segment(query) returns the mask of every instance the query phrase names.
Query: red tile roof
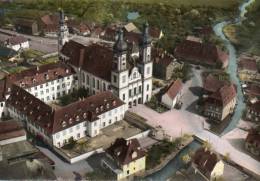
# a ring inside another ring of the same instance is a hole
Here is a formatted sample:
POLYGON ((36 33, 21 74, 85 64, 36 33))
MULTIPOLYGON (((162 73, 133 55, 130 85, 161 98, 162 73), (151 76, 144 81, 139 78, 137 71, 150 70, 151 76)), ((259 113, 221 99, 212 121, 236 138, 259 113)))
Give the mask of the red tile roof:
POLYGON ((251 71, 258 72, 256 60, 251 58, 242 58, 239 62, 239 68, 243 70, 247 70, 251 71))
POLYGON ((179 79, 175 80, 177 81, 172 82, 170 86, 168 88, 166 92, 167 95, 172 99, 174 99, 179 92, 180 92, 183 87, 183 84, 181 80, 179 79))
POLYGON ((85 46, 79 43, 72 40, 71 40, 65 44, 62 49, 62 53, 66 56, 70 58, 69 63, 73 65, 73 66, 80 67, 84 70, 90 73, 105 80, 106 80, 110 81, 111 77, 112 64, 113 58, 113 53, 112 49, 103 45, 97 44, 92 44, 88 46, 85 46))
POLYGON ((250 95, 248 96, 254 96, 259 97, 260 95, 260 86, 255 84, 252 84, 248 86, 245 90, 246 93, 250 95))
POLYGON ((210 95, 209 96, 208 101, 218 104, 224 107, 225 106, 236 97, 236 88, 234 84, 230 84, 232 85, 225 85, 219 89, 219 90, 215 92, 210 95))
POLYGON ((228 85, 228 82, 226 81, 218 80, 214 75, 210 74, 203 80, 203 87, 205 91, 213 93, 214 92, 215 92, 225 85, 228 85))
POLYGON ((174 58, 173 55, 171 55, 165 52, 163 49, 153 48, 152 51, 152 59, 154 62, 154 64, 158 64, 162 65, 167 66, 172 63, 174 58))
POLYGON ((121 100, 114 96, 110 91, 102 92, 68 105, 55 110, 50 106, 46 104, 42 101, 38 99, 23 89, 19 87, 14 85, 12 88, 11 94, 6 103, 8 106, 12 106, 17 110, 21 112, 28 117, 30 121, 44 129, 48 133, 55 133, 68 128, 85 120, 92 121, 96 120, 98 116, 104 112, 106 112, 118 107, 124 104, 121 100))
POLYGON ((228 55, 224 52, 217 48, 217 46, 210 43, 202 43, 195 41, 185 40, 181 43, 175 48, 174 55, 178 58, 196 63, 204 64, 209 65, 216 65, 221 64, 222 66, 227 65, 228 59, 228 55))
POLYGON ((43 25, 44 31, 49 32, 56 32, 58 29, 59 22, 59 18, 58 15, 45 15, 40 18, 43 25))
POLYGON ((0 141, 3 140, 14 138, 22 136, 25 136, 26 134, 25 130, 24 130, 21 122, 15 121, 2 121, 4 122, 0 122, 0 141))
POLYGON ((196 151, 194 156, 193 157, 193 162, 197 165, 197 169, 203 174, 208 177, 211 173, 213 170, 215 166, 219 160, 216 154, 208 150, 207 151, 203 148, 201 148, 196 151))
POLYGON ((116 162, 120 164, 121 165, 125 165, 130 163, 131 162, 141 158, 145 156, 145 153, 140 146, 140 145, 139 141, 135 138, 135 139, 126 140, 123 138, 117 138, 116 140, 106 151, 112 158, 116 160, 116 162), (136 154, 134 158, 133 156, 134 152, 136 154))
POLYGON ((9 44, 13 45, 17 45, 28 41, 28 39, 22 36, 13 36, 11 37, 6 40, 9 44))

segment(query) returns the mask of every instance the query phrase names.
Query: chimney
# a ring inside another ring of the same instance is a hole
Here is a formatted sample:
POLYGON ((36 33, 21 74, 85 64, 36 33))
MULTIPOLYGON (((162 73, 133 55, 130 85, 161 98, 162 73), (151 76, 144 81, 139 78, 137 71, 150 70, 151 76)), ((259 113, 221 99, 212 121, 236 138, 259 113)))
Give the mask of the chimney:
POLYGON ((80 49, 80 53, 79 62, 79 67, 82 67, 84 61, 84 57, 85 49, 83 48, 84 49, 80 49))
POLYGON ((36 70, 39 71, 39 66, 36 66, 36 70))

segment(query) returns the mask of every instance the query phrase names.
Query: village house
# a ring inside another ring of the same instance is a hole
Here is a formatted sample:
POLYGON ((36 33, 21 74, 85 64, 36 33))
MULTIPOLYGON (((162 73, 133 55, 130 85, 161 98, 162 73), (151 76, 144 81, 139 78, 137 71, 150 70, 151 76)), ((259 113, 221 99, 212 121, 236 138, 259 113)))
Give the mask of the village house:
POLYGON ((82 36, 89 36, 91 34, 91 30, 89 26, 85 23, 81 22, 77 22, 76 20, 70 19, 67 21, 67 25, 68 27, 69 33, 74 34, 76 34, 82 36))
POLYGON ((260 101, 256 102, 257 103, 247 105, 246 119, 250 121, 252 121, 259 122, 260 120, 260 101))
POLYGON ((46 36, 52 37, 56 37, 58 36, 59 20, 59 16, 55 14, 47 14, 41 17, 40 18, 39 25, 42 33, 46 36))
POLYGON ((208 92, 204 96, 204 115, 211 119, 221 121, 225 119, 228 115, 232 114, 236 105, 236 89, 235 85, 231 83, 227 84, 222 81, 217 81, 217 80, 210 82, 209 79, 213 79, 212 77, 208 77, 208 79, 204 84, 204 92, 208 92), (213 83, 216 82, 216 84, 213 83))
POLYGON ((183 94, 183 92, 182 94, 183 84, 181 80, 180 79, 176 79, 178 80, 174 81, 171 83, 166 91, 166 92, 162 97, 162 101, 161 99, 162 104, 166 106, 167 108, 172 109, 177 105, 180 104, 180 100, 183 94))
POLYGON ((106 151, 106 157, 102 159, 101 163, 102 167, 108 169, 115 175, 117 180, 118 180, 126 179, 132 176, 145 170, 146 164, 146 156, 144 151, 141 147, 139 141, 136 139, 125 140, 124 138, 119 138, 115 140, 115 141, 106 151))
POLYGON ((229 58, 227 53, 226 53, 220 49, 215 45, 211 43, 208 43, 202 42, 200 38, 199 39, 188 36, 189 37, 178 45, 177 46, 174 51, 174 55, 178 60, 186 62, 193 64, 197 64, 214 68, 220 68, 225 69, 228 65, 229 58))
POLYGON ((241 55, 238 65, 238 73, 240 80, 246 83, 251 82, 256 82, 260 81, 260 75, 259 68, 258 68, 256 59, 252 57, 242 56, 241 55))
POLYGON ((39 35, 39 31, 38 22, 36 20, 30 19, 18 18, 20 19, 16 19, 14 23, 15 28, 17 32, 31 35, 39 35))
POLYGON ((0 146, 3 145, 9 144, 17 142, 26 140, 26 133, 21 122, 16 121, 12 120, 8 121, 6 121, 0 122, 0 146))
POLYGON ((12 49, 16 51, 19 51, 24 49, 28 49, 30 45, 29 44, 29 40, 26 38, 22 36, 12 36, 5 41, 5 46, 12 49))
POLYGON ((260 100, 260 85, 256 84, 248 84, 243 90, 244 93, 246 98, 247 102, 253 104, 259 100, 260 100))
POLYGON ((219 179, 222 178, 224 171, 224 164, 222 160, 221 161, 217 154, 205 148, 199 148, 195 153, 192 159, 192 167, 195 171, 195 173, 199 173, 202 177, 209 181, 214 181, 219 179))
POLYGON ((93 137, 98 135, 102 129, 123 119, 124 114, 127 109, 124 103, 109 91, 102 92, 70 104, 66 106, 55 109, 34 96, 20 87, 15 85, 13 85, 10 97, 7 99, 6 104, 8 110, 8 114, 13 118, 25 122, 26 128, 29 132, 49 145, 59 148, 69 143, 69 139, 78 140, 87 136, 93 137))
POLYGON ((251 130, 248 134, 246 139, 245 142, 245 147, 249 152, 258 157, 260 157, 260 132, 257 130, 251 130))
POLYGON ((152 95, 152 75, 153 63, 151 60, 151 40, 148 31, 148 24, 146 24, 143 31, 143 35, 141 39, 139 39, 140 45, 139 51, 140 56, 131 58, 132 56, 128 57, 127 54, 128 46, 124 39, 122 30, 120 30, 117 40, 112 48, 111 46, 103 44, 93 44, 87 45, 79 41, 71 40, 64 45, 61 51, 60 58, 62 61, 66 62, 73 67, 77 75, 79 87, 84 87, 92 94, 102 91, 110 90, 130 107, 149 101, 152 95))
POLYGON ((165 80, 169 80, 171 79, 175 69, 178 68, 182 68, 182 64, 176 61, 176 60, 172 55, 165 52, 161 49, 154 49, 156 48, 152 49, 152 58, 154 66, 153 67, 153 76, 157 78, 165 80))

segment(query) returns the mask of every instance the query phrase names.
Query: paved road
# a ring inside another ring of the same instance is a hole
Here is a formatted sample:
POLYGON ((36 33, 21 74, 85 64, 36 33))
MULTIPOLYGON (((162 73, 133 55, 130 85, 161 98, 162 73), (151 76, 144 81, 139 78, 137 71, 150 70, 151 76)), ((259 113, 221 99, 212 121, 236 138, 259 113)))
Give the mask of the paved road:
MULTIPOLYGON (((57 42, 57 38, 51 38, 35 36, 18 33, 17 32, 3 29, 0 28, 0 40, 3 39, 7 39, 9 36, 5 34, 1 33, 2 32, 14 35, 21 35, 29 39, 30 41, 30 47, 33 49, 46 53, 50 53, 57 52, 58 48, 57 42)), ((113 42, 106 41, 98 38, 90 37, 86 37, 75 35, 70 35, 69 39, 76 39, 84 44, 89 44, 97 42, 100 42, 112 44, 113 42)))
POLYGON ((66 179, 67 180, 75 180, 79 175, 77 174, 79 174, 83 177, 87 172, 91 172, 93 170, 88 163, 84 160, 81 161, 74 164, 70 164, 66 162, 63 161, 54 154, 49 150, 45 148, 41 147, 37 146, 40 150, 54 161, 56 166, 54 172, 57 178, 62 180, 66 179))

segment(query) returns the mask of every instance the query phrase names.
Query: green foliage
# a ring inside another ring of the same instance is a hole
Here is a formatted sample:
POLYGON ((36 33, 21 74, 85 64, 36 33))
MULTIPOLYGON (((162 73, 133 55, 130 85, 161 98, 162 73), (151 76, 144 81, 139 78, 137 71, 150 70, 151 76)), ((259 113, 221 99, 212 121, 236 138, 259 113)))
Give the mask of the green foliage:
POLYGON ((64 146, 63 145, 63 149, 73 149, 74 148, 76 144, 76 139, 75 141, 73 137, 70 137, 68 142, 69 143, 64 146))
POLYGON ((87 90, 84 88, 79 88, 79 89, 74 91, 70 94, 66 95, 63 96, 58 99, 61 106, 65 106, 71 103, 76 101, 80 98, 88 97, 89 95, 88 90, 87 90))
POLYGON ((190 65, 185 63, 182 68, 179 68, 179 67, 174 70, 172 75, 172 79, 175 80, 180 79, 184 81, 185 82, 191 78, 191 67, 190 65))

